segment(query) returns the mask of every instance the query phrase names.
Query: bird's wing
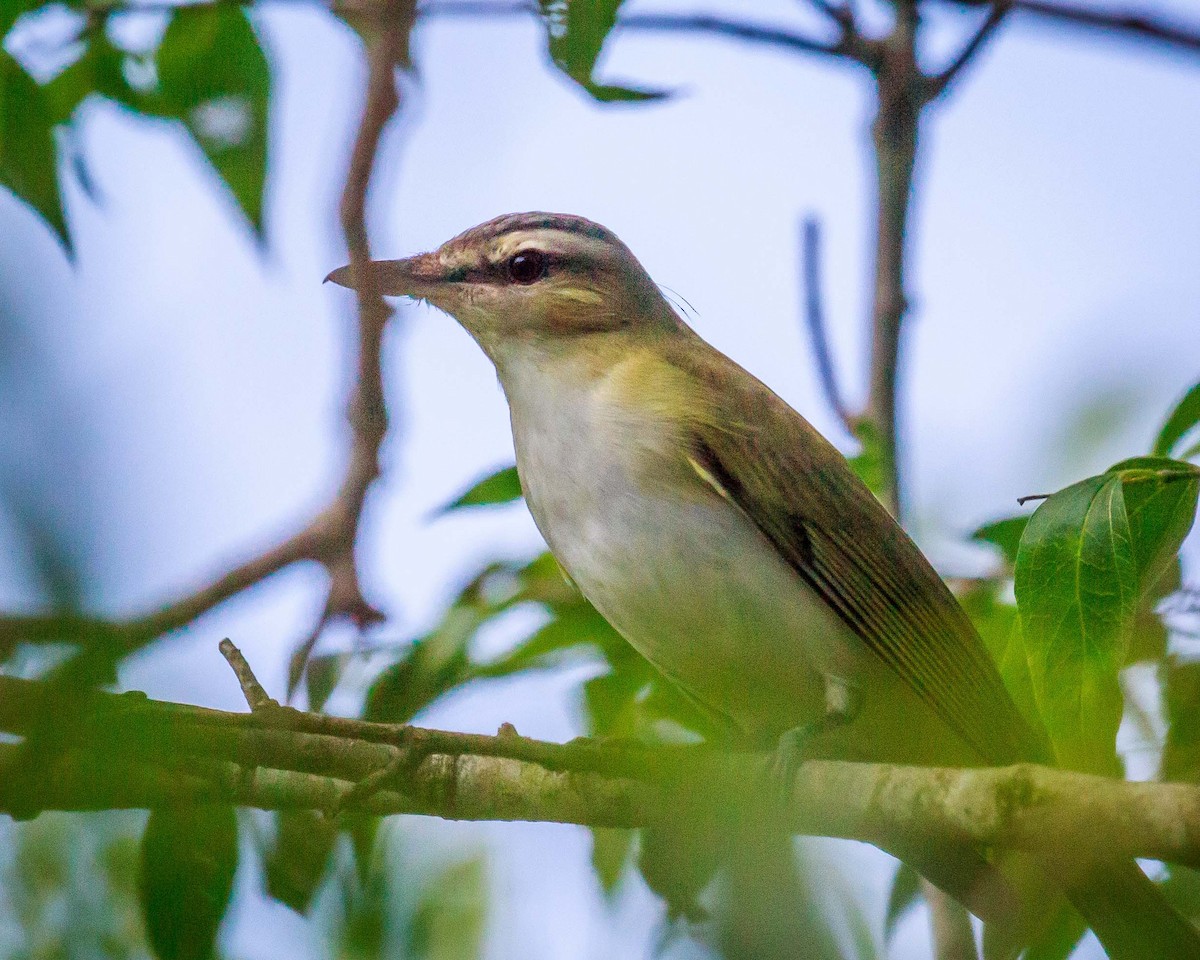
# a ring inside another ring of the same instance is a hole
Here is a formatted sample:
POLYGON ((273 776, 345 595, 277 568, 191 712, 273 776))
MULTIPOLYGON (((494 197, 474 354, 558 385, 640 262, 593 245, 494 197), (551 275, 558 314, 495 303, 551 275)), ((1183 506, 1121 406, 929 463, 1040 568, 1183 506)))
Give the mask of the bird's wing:
POLYGON ((840 453, 803 418, 764 385, 738 369, 729 359, 711 349, 681 351, 672 359, 702 383, 707 394, 716 396, 716 415, 694 426, 691 463, 702 478, 739 507, 789 564, 875 654, 887 664, 987 762, 998 764, 1045 757, 1044 741, 1025 722, 1007 692, 991 658, 965 612, 920 551, 849 467, 840 453))

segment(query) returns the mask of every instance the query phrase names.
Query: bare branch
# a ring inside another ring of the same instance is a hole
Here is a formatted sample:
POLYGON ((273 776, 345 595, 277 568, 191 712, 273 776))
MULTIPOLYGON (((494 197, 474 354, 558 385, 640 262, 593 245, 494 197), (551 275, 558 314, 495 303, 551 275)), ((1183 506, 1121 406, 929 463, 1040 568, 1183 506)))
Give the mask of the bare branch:
POLYGON ((827 334, 820 278, 820 223, 815 217, 808 217, 803 221, 801 232, 802 273, 805 299, 805 320, 812 344, 819 377, 829 405, 849 433, 853 436, 856 432, 855 417, 845 402, 838 387, 836 371, 827 334))
POLYGON ((944 94, 966 66, 971 62, 993 36, 1011 8, 1010 0, 997 0, 990 7, 987 15, 981 24, 951 63, 939 73, 929 78, 926 85, 925 98, 928 102, 944 94))
MULTIPOLYGON (((647 32, 694 33, 774 47, 798 53, 812 53, 858 60, 871 41, 863 41, 863 51, 856 45, 847 45, 844 41, 829 44, 792 30, 704 14, 637 13, 620 16, 614 29, 647 32)), ((418 7, 418 19, 423 20, 449 18, 505 18, 538 15, 537 5, 528 3, 493 3, 486 0, 429 0, 418 7)), ((359 0, 368 5, 373 0, 359 0)))
POLYGON ((230 639, 226 638, 219 643, 219 650, 229 664, 238 680, 248 706, 252 712, 279 706, 277 702, 269 696, 254 674, 249 664, 239 650, 230 639))
POLYGON ((1116 35, 1123 35, 1172 47, 1193 54, 1200 53, 1200 23, 1188 24, 1173 22, 1130 10, 1096 9, 1073 4, 1053 3, 1046 0, 1011 0, 1011 9, 1067 25, 1094 29, 1116 35))

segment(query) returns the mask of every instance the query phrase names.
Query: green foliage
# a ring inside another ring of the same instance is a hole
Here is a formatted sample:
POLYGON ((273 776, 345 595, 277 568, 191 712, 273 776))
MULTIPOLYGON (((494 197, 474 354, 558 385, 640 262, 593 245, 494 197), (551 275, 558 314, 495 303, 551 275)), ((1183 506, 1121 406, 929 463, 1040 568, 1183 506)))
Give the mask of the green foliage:
POLYGON ((162 103, 169 114, 181 120, 233 194, 255 230, 261 234, 263 197, 267 157, 267 114, 270 86, 268 63, 246 12, 241 7, 227 4, 208 4, 177 9, 158 49, 156 60, 162 103))
POLYGON ((275 813, 276 833, 262 860, 266 887, 270 896, 301 914, 307 913, 314 897, 326 876, 338 831, 332 821, 321 812, 305 810, 289 810, 275 813))
POLYGON ((1021 538, 1029 521, 1029 515, 1017 515, 990 522, 979 527, 969 536, 973 541, 991 544, 999 549, 1007 567, 1014 568, 1021 538))
POLYGON ((140 887, 147 937, 158 960, 208 960, 215 955, 217 932, 229 903, 238 860, 237 814, 233 807, 214 804, 189 807, 163 808, 152 811, 142 838, 142 870, 140 887))
POLYGON ((1141 458, 1120 463, 1106 473, 1077 483, 1049 497, 1032 516, 1022 536, 1016 561, 1015 586, 1032 686, 1040 712, 1063 763, 1085 770, 1111 770, 1115 737, 1123 708, 1118 676, 1127 659, 1131 622, 1141 600, 1162 575, 1194 521, 1200 481, 1200 470, 1185 463, 1158 458, 1141 458))
POLYGON ((1160 431, 1153 448, 1153 454, 1161 457, 1178 456, 1185 460, 1200 451, 1200 444, 1184 453, 1180 453, 1181 441, 1200 424, 1200 382, 1197 382, 1183 397, 1168 417, 1160 431))
POLYGON ((539 6, 548 32, 548 48, 552 63, 599 102, 640 102, 662 99, 669 95, 665 92, 597 82, 594 73, 604 45, 615 25, 623 0, 539 0, 539 6))
POLYGON ((57 234, 66 248, 70 249, 70 240, 63 212, 58 176, 53 109, 43 88, 39 87, 14 58, 0 48, 0 183, 33 208, 57 234))
POLYGON ((884 944, 890 943, 898 924, 909 911, 921 903, 921 877, 914 869, 901 862, 893 879, 885 912, 884 927, 884 944))
POLYGON ((523 494, 515 465, 502 468, 482 478, 436 512, 440 515, 467 507, 507 504, 520 499, 523 494))
POLYGON ((473 960, 480 955, 487 918, 487 886, 486 865, 481 856, 446 866, 421 891, 409 924, 407 949, 402 955, 413 960, 473 960))
POLYGON ((610 897, 618 888, 632 857, 637 839, 637 831, 617 828, 591 828, 592 843, 591 862, 602 891, 610 897))
POLYGON ((0 890, 0 944, 14 936, 19 947, 3 954, 8 960, 50 960, 54 958, 87 957, 109 960, 139 960, 148 954, 138 900, 138 833, 143 817, 123 811, 89 815, 47 813, 0 833, 0 890))
POLYGON ((888 486, 890 472, 881 434, 873 421, 861 419, 855 423, 855 436, 860 446, 859 452, 848 458, 849 465, 858 476, 877 497, 888 486))
MULTIPOLYGON (((86 191, 93 193, 75 137, 79 106, 91 96, 101 96, 144 118, 176 120, 185 126, 229 189, 260 238, 263 226, 263 195, 267 165, 267 118, 270 89, 268 62, 244 9, 234 4, 205 4, 180 8, 173 13, 157 50, 138 54, 116 47, 106 31, 104 16, 90 18, 80 35, 77 57, 45 85, 39 85, 12 56, 0 49, 0 183, 40 214, 70 251, 71 241, 59 184, 59 159, 69 160, 86 191), (149 77, 157 76, 157 84, 142 88, 130 84, 128 67, 137 65, 149 77)), ((13 0, 0 6, 0 37, 4 36, 23 12, 35 16, 47 8, 13 0)))

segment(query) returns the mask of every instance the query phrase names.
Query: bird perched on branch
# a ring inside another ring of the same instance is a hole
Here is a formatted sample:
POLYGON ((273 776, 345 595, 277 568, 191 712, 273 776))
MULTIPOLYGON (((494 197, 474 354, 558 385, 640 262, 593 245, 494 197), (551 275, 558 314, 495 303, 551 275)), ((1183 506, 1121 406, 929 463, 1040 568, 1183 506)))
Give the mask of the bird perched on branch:
MULTIPOLYGON (((608 229, 576 216, 530 213, 503 216, 468 230, 431 253, 334 271, 328 279, 427 301, 455 317, 493 361, 510 406, 519 475, 529 508, 553 552, 586 597, 636 649, 685 692, 752 739, 783 743, 782 755, 941 765, 992 765, 1050 758, 1043 736, 1023 720, 967 615, 921 553, 828 441, 766 386, 700 338, 679 317, 629 249, 608 229)), ((1200 957, 1200 939, 1131 861, 1065 882, 1068 894, 1116 960, 1200 957)))

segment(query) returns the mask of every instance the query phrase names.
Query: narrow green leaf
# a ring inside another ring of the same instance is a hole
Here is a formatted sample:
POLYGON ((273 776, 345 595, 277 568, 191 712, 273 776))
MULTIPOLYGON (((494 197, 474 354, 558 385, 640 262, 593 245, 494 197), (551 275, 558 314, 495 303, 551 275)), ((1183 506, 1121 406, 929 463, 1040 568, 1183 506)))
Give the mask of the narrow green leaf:
POLYGON ((308 661, 305 671, 306 692, 309 710, 318 712, 324 709, 325 704, 339 682, 346 667, 353 658, 352 654, 341 653, 314 657, 308 661))
POLYGON ((519 500, 523 495, 516 467, 510 466, 500 469, 482 478, 435 512, 435 517, 467 507, 504 504, 519 500))
POLYGON ((164 109, 186 126, 220 177, 226 183, 255 230, 261 238, 264 188, 267 165, 267 126, 270 85, 269 65, 246 12, 237 5, 220 3, 181 7, 174 12, 155 57, 164 109))
POLYGON ((919 904, 921 896, 920 889, 921 878, 919 873, 905 863, 901 862, 893 880, 885 913, 884 928, 884 941, 885 945, 890 943, 896 927, 905 914, 919 904))
POLYGON ((645 89, 596 82, 594 72, 604 45, 615 25, 623 0, 539 0, 539 6, 547 29, 549 54, 554 64, 599 102, 643 102, 662 99, 669 95, 666 91, 645 89))
POLYGON ((636 837, 635 831, 629 829, 613 828, 591 828, 592 846, 591 860, 592 866, 603 892, 607 896, 614 894, 631 860, 636 837))
POLYGON ((238 858, 237 814, 232 806, 214 805, 157 809, 151 812, 142 840, 141 898, 147 937, 158 960, 209 960, 214 956, 218 928, 229 904, 238 858))
POLYGON ((0 48, 0 184, 34 209, 55 232, 67 251, 71 252, 71 241, 63 210, 58 175, 57 152, 54 130, 55 117, 45 92, 6 51, 0 48))
POLYGON ((1033 514, 1022 538, 1016 564, 1015 585, 1033 690, 1042 716, 1063 764, 1096 772, 1112 768, 1116 732, 1123 708, 1118 676, 1125 659, 1125 627, 1133 611, 1137 593, 1137 568, 1119 475, 1105 475, 1084 480, 1049 497, 1033 514))
POLYGON ((1029 521, 1029 515, 1017 515, 990 522, 979 527, 970 536, 971 540, 991 544, 999 549, 1008 567, 1014 567, 1021 537, 1029 521))
POLYGON ((325 876, 337 834, 337 828, 329 818, 318 812, 309 810, 290 810, 275 813, 276 834, 264 858, 263 868, 267 893, 274 899, 284 904, 301 915, 306 914, 325 876))
POLYGON ((1200 490, 1200 469, 1181 461, 1155 457, 1143 457, 1123 461, 1110 468, 1108 475, 1120 475, 1132 534, 1140 584, 1143 592, 1152 588, 1168 569, 1194 522, 1200 490))
POLYGON ((481 952, 487 919, 487 887, 486 864, 481 856, 451 866, 438 875, 422 892, 411 921, 408 948, 402 955, 417 960, 477 960, 481 952))
POLYGON ((1181 439, 1200 423, 1200 381, 1190 388, 1168 417, 1160 431, 1153 448, 1153 453, 1158 456, 1170 456, 1181 439))

